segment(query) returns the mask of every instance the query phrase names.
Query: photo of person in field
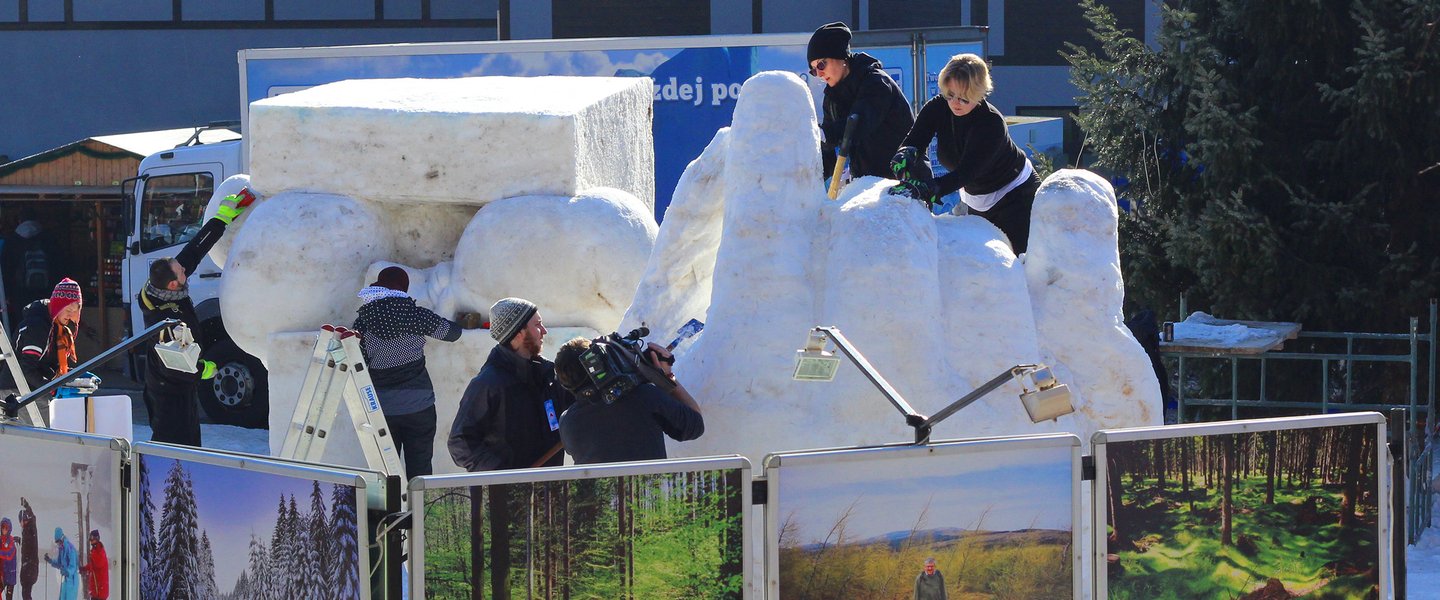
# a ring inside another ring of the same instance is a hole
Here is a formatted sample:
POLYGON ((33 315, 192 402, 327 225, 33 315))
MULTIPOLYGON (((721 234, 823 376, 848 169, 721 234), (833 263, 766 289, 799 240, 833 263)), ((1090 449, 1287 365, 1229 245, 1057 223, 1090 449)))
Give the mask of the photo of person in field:
POLYGON ((1106 443, 1106 451, 1107 577, 1109 598, 1158 600, 1223 597, 1256 600, 1291 598, 1372 598, 1378 596, 1380 548, 1376 426, 1369 425, 1346 426, 1199 436, 1106 443))
POLYGON ((1074 598, 1074 483, 1072 447, 1031 448, 993 448, 971 452, 899 456, 883 451, 872 460, 854 460, 781 466, 777 469, 779 493, 779 593, 786 600, 841 598, 881 600, 946 600, 992 598, 1074 598))

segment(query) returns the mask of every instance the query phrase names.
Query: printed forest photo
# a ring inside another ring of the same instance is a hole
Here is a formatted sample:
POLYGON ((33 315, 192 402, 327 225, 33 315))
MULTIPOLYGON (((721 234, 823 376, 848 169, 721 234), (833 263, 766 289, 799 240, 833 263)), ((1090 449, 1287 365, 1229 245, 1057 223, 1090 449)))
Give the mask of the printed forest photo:
POLYGON ((1378 594, 1379 552, 1377 444, 1375 425, 1347 426, 1118 442, 1105 444, 1108 529, 1107 579, 1110 598, 1147 600, 1217 598, 1260 600, 1297 598, 1375 598, 1378 594))
POLYGON ((362 587, 356 487, 143 454, 139 454, 139 557, 140 599, 147 600, 288 600, 305 598, 360 599, 362 587))
POLYGON ((424 496, 424 525, 425 597, 432 599, 541 599, 588 598, 666 600, 736 599, 743 595, 743 485, 749 485, 739 469, 699 471, 427 490, 424 496))
POLYGON ((782 462, 778 472, 779 497, 779 595, 786 600, 920 600, 945 599, 1059 600, 1075 597, 1073 540, 1075 489, 1073 446, 1047 448, 989 449, 958 454, 930 454, 788 466, 782 462))

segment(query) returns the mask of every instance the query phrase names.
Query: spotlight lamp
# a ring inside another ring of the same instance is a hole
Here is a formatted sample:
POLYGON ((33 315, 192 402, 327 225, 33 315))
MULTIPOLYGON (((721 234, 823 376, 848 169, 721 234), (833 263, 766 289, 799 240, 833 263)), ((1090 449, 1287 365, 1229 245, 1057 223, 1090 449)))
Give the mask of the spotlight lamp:
POLYGON ((928 444, 932 427, 1013 379, 1023 388, 1019 398, 1033 423, 1056 419, 1074 411, 1068 386, 1057 381, 1049 367, 1039 364, 1024 364, 1010 367, 989 381, 929 417, 917 413, 835 326, 817 326, 809 332, 805 348, 797 350, 793 379, 800 381, 832 381, 837 373, 840 361, 834 352, 826 350, 827 342, 833 342, 836 349, 855 365, 905 418, 907 425, 915 429, 915 444, 928 444))

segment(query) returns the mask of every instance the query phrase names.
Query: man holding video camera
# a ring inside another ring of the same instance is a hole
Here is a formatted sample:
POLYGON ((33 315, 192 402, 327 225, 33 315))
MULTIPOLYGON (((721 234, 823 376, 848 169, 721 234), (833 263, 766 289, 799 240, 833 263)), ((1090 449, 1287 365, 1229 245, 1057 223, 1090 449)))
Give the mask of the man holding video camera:
POLYGON ((576 397, 576 403, 561 417, 560 438, 576 464, 666 459, 664 435, 681 442, 698 438, 705 430, 699 405, 684 387, 676 381, 672 371, 673 355, 664 347, 651 343, 640 352, 640 333, 623 338, 613 335, 592 340, 583 338, 572 339, 557 352, 556 363, 556 380, 576 397))

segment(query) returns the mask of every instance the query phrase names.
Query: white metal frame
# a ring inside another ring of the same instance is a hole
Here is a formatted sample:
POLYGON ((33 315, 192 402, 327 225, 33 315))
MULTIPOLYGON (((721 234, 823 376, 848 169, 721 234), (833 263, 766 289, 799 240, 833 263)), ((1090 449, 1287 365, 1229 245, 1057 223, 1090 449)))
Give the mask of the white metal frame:
MULTIPOLYGON (((933 460, 948 461, 969 459, 986 453, 1043 448, 1070 448, 1071 464, 1071 496, 1070 500, 1071 528, 1072 556, 1072 594, 1076 600, 1083 597, 1082 569, 1085 552, 1080 551, 1086 538, 1083 534, 1081 443, 1079 438, 1071 434, 1044 434, 1030 436, 995 437, 936 442, 926 445, 901 444, 882 446, 790 452, 767 455, 763 463, 768 496, 765 503, 764 534, 765 552, 766 593, 768 598, 780 598, 779 580, 779 526, 783 518, 780 495, 786 469, 817 465, 896 460, 933 460)), ((856 470, 856 481, 863 480, 863 471, 856 470)))
POLYGON ((752 504, 750 461, 740 455, 711 457, 562 467, 524 469, 455 475, 421 476, 410 481, 409 493, 412 521, 409 549, 409 599, 421 600, 425 599, 425 498, 428 491, 450 488, 549 482, 643 475, 739 469, 742 486, 741 510, 743 599, 752 599, 751 554, 752 535, 748 517, 752 504))
POLYGON ((1091 546, 1093 554, 1095 598, 1108 598, 1108 572, 1105 567, 1108 545, 1103 535, 1107 514, 1106 460, 1108 443, 1140 441, 1274 431, 1285 431, 1358 425, 1370 425, 1375 427, 1378 522, 1377 550, 1379 554, 1379 597, 1391 598, 1392 578, 1388 575, 1392 570, 1392 513, 1391 463, 1388 459, 1385 416, 1374 412, 1357 412, 1331 415, 1291 417, 1160 426, 1098 431, 1092 436, 1092 450, 1096 467, 1093 490, 1094 536, 1091 546))
POLYGON ((127 557, 126 598, 139 598, 139 500, 142 496, 139 486, 139 462, 145 456, 171 459, 326 483, 349 485, 355 489, 355 504, 357 524, 358 564, 360 571, 360 600, 371 600, 371 568, 368 542, 370 527, 368 510, 372 488, 383 490, 384 480, 379 473, 363 470, 352 470, 341 467, 325 467, 288 460, 231 452, 218 452, 157 443, 143 442, 133 446, 129 485, 131 492, 125 506, 127 516, 125 553, 127 557))

